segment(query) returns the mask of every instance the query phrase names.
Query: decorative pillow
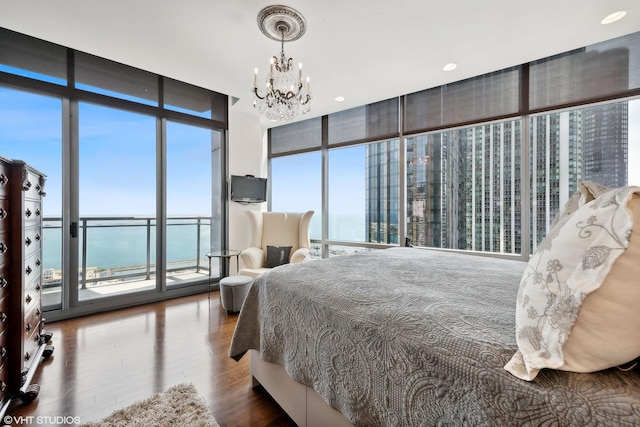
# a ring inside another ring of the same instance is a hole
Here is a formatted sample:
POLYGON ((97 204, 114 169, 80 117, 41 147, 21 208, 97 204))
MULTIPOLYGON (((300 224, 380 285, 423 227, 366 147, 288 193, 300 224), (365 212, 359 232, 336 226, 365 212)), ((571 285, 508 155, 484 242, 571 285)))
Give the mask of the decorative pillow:
POLYGON ((565 221, 567 218, 585 204, 593 200, 603 193, 611 190, 610 188, 590 181, 584 181, 579 183, 579 189, 570 198, 554 218, 550 226, 550 229, 554 227, 558 224, 565 221))
POLYGON ((640 356, 640 277, 640 187, 626 187, 608 191, 580 208, 553 228, 531 257, 520 284, 516 309, 516 338, 518 350, 511 360, 505 365, 505 369, 521 379, 533 380, 541 369, 548 368, 580 372, 591 372, 623 364, 640 356))
POLYGON ((265 265, 266 268, 271 268, 288 263, 290 258, 291 246, 267 246, 267 255, 265 265))

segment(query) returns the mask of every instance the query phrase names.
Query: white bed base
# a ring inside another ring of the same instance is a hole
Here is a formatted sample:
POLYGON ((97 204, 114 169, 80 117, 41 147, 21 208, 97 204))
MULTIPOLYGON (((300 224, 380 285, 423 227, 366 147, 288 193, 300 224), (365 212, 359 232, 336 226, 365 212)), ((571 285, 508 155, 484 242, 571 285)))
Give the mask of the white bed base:
POLYGON ((251 366, 251 387, 263 386, 271 396, 299 427, 354 427, 351 423, 338 411, 329 406, 316 391, 291 379, 282 366, 263 361, 256 350, 250 350, 251 366))

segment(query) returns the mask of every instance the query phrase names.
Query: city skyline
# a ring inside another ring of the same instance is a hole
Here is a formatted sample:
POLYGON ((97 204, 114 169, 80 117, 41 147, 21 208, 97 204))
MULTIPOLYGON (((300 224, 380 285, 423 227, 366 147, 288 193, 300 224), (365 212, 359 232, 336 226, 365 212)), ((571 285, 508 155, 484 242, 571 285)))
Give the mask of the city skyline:
MULTIPOLYGON (((519 121, 482 125, 408 138, 407 149, 407 235, 414 245, 507 253, 521 253, 520 168, 520 130, 519 121)), ((531 121, 530 167, 533 178, 530 191, 532 200, 531 251, 545 234, 554 216, 577 188, 580 181, 593 180, 609 187, 628 186, 637 173, 631 165, 640 147, 640 141, 633 139, 638 134, 631 132, 630 108, 626 102, 620 102, 533 117, 531 121)), ((375 173, 375 166, 369 171, 378 186, 388 185, 375 173)), ((369 229, 379 229, 382 225, 369 222, 369 229)), ((375 212, 369 212, 368 217, 375 217, 375 212)), ((376 187, 368 193, 380 192, 376 187)))

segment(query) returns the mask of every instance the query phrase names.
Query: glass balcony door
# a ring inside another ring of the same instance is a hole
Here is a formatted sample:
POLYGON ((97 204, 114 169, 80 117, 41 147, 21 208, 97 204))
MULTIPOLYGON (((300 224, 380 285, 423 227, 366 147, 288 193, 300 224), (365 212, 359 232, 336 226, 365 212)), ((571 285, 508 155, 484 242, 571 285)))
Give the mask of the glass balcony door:
POLYGON ((226 130, 228 126, 228 96, 146 71, 0 28, 3 43, 0 64, 0 155, 12 159, 20 159, 47 175, 43 208, 43 305, 50 320, 189 294, 206 289, 209 267, 205 254, 213 249, 221 249, 226 238, 225 223, 226 130))
MULTIPOLYGON (((166 149, 166 181, 167 185, 166 208, 167 215, 166 228, 166 261, 165 266, 167 287, 178 287, 200 280, 209 273, 209 265, 206 253, 222 249, 222 238, 221 219, 222 205, 221 194, 222 188, 220 171, 222 167, 222 132, 169 121, 166 127, 167 138, 166 149)), ((221 272, 219 262, 212 262, 211 277, 219 277, 221 272)))
MULTIPOLYGON (((43 244, 44 282, 43 303, 45 310, 54 310, 142 291, 152 292, 168 288, 200 284, 209 276, 207 252, 222 248, 223 232, 223 189, 222 180, 224 132, 167 121, 165 150, 166 166, 166 222, 158 221, 158 160, 160 132, 155 117, 87 103, 70 103, 77 111, 77 122, 69 124, 70 133, 79 135, 73 142, 64 141, 65 103, 63 99, 0 87, 0 155, 12 159, 21 159, 47 175, 43 208, 43 244), (157 238, 159 231, 163 231, 166 254, 163 270, 164 280, 157 280, 157 238), (69 191, 65 191, 65 180, 71 183, 69 191), (78 290, 69 292, 68 283, 78 290), (64 218, 65 212, 71 212, 71 217, 64 218), (165 227, 158 231, 159 223, 165 227)), ((213 263, 212 277, 220 276, 220 265, 213 263)))
POLYGON ((156 247, 155 243, 156 229, 156 117, 85 103, 79 103, 78 202, 79 217, 77 222, 78 266, 78 301, 85 301, 156 288, 155 273, 156 247))

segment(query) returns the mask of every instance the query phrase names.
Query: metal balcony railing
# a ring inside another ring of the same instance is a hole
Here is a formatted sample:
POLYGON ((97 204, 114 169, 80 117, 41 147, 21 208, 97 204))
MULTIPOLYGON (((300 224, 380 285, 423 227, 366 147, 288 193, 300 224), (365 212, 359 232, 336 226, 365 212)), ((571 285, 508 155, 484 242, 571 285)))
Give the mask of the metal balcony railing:
MULTIPOLYGON (((79 262, 78 280, 81 288, 131 280, 149 280, 156 273, 155 254, 155 236, 156 218, 144 216, 126 217, 125 216, 81 217, 78 226, 78 234, 80 255, 79 262)), ((208 275, 209 265, 205 253, 210 252, 212 230, 210 217, 193 216, 168 217, 166 234, 167 248, 167 260, 166 273, 181 271, 191 271, 208 275)), ((60 286, 59 273, 62 269, 61 252, 62 230, 62 219, 58 217, 45 217, 43 221, 44 283, 45 287, 60 286), (55 254, 52 259, 48 259, 47 254, 55 254)))

